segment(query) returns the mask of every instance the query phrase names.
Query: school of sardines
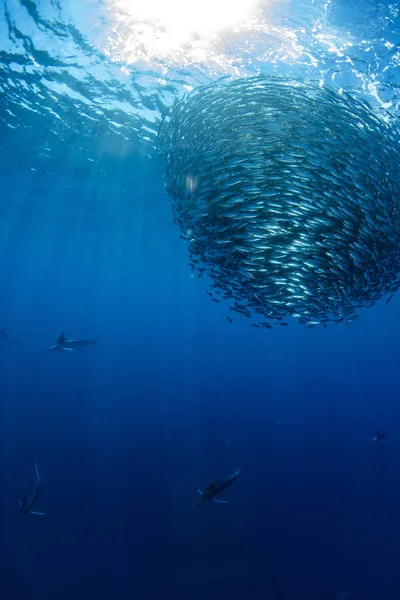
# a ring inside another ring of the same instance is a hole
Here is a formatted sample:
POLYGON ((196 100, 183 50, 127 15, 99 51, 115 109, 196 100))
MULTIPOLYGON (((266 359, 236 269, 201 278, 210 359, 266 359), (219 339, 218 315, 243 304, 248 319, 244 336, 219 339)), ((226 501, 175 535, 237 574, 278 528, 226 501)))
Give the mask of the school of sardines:
POLYGON ((190 263, 200 276, 205 270, 212 280, 212 296, 215 301, 225 298, 231 300, 231 310, 245 317, 258 319, 258 326, 286 325, 291 316, 309 327, 335 322, 349 323, 357 317, 357 309, 371 306, 385 294, 393 294, 400 285, 400 218, 398 132, 376 114, 365 102, 326 87, 298 81, 259 76, 229 82, 223 81, 199 88, 179 100, 163 116, 159 134, 159 148, 166 164, 166 188, 173 201, 173 211, 183 236, 189 243, 190 263))

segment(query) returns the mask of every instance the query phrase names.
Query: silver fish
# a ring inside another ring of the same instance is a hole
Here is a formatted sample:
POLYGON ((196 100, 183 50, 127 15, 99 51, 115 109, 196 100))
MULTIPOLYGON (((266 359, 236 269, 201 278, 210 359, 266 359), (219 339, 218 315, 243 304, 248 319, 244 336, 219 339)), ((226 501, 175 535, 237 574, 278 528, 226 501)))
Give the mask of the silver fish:
POLYGON ((374 113, 367 103, 326 87, 282 78, 259 76, 228 82, 224 80, 196 89, 178 101, 164 115, 159 132, 159 148, 166 164, 166 187, 173 200, 173 213, 184 237, 191 231, 191 255, 193 268, 206 270, 223 297, 233 301, 232 310, 245 317, 261 314, 266 323, 277 324, 286 317, 293 317, 306 327, 324 326, 329 323, 348 324, 356 320, 358 309, 371 306, 384 295, 394 294, 400 285, 400 193, 397 173, 399 132, 374 113))

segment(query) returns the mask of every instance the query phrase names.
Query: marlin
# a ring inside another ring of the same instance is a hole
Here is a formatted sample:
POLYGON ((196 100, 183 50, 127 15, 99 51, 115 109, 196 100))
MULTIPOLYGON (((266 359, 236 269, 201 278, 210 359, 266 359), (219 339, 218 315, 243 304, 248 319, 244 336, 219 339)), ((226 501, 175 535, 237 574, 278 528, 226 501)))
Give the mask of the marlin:
POLYGON ((198 489, 200 496, 197 500, 193 506, 194 509, 203 504, 209 501, 226 504, 228 502, 224 500, 217 500, 215 497, 235 482, 239 476, 241 472, 241 466, 235 472, 222 479, 216 479, 203 491, 200 489, 198 489))
POLYGON ((383 440, 387 437, 387 434, 378 430, 376 434, 372 439, 372 443, 377 443, 383 440))
POLYGON ((90 346, 95 344, 100 334, 96 336, 93 340, 78 340, 66 339, 64 331, 59 337, 56 342, 53 346, 51 346, 50 350, 55 351, 80 351, 82 347, 90 346))
POLYGON ((20 503, 20 517, 23 516, 29 515, 29 514, 41 516, 45 516, 45 513, 41 512, 33 511, 33 507, 37 499, 39 491, 40 478, 36 461, 35 462, 35 468, 36 478, 34 488, 30 494, 25 494, 22 499, 20 503))

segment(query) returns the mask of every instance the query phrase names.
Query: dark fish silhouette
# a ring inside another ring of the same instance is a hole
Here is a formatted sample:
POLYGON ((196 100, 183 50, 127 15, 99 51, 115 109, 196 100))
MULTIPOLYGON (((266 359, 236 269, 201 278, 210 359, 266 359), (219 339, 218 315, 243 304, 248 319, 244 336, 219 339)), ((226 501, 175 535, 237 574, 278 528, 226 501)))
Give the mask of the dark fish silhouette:
POLYGON ((381 441, 387 437, 387 434, 378 430, 376 434, 373 438, 372 441, 373 443, 377 443, 381 441))
POLYGON ((93 340, 78 340, 66 339, 64 331, 59 337, 56 343, 52 346, 51 346, 50 350, 55 351, 80 351, 82 347, 90 346, 95 344, 100 334, 96 336, 93 340))
POLYGON ((236 481, 239 476, 241 472, 241 468, 238 468, 235 472, 225 478, 221 479, 217 479, 212 482, 204 491, 198 490, 200 496, 192 507, 195 508, 209 501, 213 501, 217 503, 227 503, 227 501, 221 500, 217 500, 215 497, 230 486, 236 481))
POLYGON ((20 517, 25 516, 29 514, 41 516, 45 516, 45 513, 34 511, 32 510, 34 505, 36 502, 39 492, 40 478, 36 461, 35 462, 35 469, 36 477, 34 486, 30 494, 25 494, 22 499, 20 503, 20 517))

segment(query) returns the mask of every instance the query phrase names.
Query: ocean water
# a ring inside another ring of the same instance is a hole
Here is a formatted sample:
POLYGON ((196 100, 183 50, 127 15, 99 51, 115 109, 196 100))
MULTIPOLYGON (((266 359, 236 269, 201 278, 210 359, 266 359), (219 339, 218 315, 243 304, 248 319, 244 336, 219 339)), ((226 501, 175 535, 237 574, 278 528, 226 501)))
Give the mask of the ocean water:
POLYGON ((218 9, 218 3, 203 3, 193 19, 184 5, 146 3, 146 8, 121 0, 0 0, 0 329, 7 328, 10 339, 0 339, 0 598, 4 600, 158 599, 195 600, 396 600, 400 599, 399 550, 400 520, 399 296, 361 311, 359 320, 349 325, 307 329, 297 325, 269 330, 251 328, 246 319, 235 318, 231 325, 223 317, 230 305, 212 303, 206 294, 211 284, 206 275, 198 280, 188 265, 188 248, 172 218, 171 203, 164 186, 164 166, 157 152, 157 134, 162 112, 187 91, 225 76, 230 79, 262 73, 300 78, 350 91, 368 101, 382 118, 395 124, 399 117, 400 51, 400 3, 303 0, 262 2, 252 17, 241 12, 246 1, 218 9), (234 471, 243 459, 241 477, 221 496, 228 504, 207 504, 193 511, 198 489, 234 471), (36 459, 42 483, 34 509, 47 515, 18 518, 20 499, 34 486, 36 459), (49 352, 63 330, 71 339, 99 338, 96 344, 79 352, 49 352), (378 429, 388 433, 384 444, 368 443, 378 429), (238 11, 227 31, 220 23, 238 11))

